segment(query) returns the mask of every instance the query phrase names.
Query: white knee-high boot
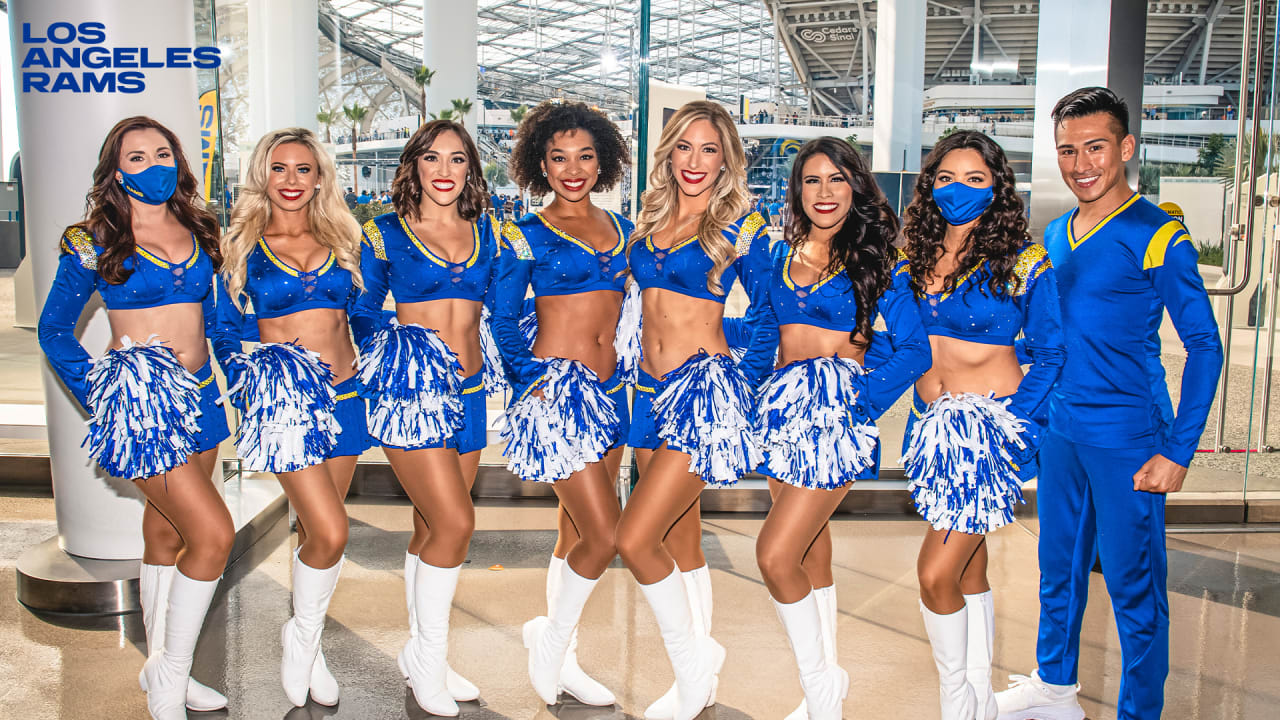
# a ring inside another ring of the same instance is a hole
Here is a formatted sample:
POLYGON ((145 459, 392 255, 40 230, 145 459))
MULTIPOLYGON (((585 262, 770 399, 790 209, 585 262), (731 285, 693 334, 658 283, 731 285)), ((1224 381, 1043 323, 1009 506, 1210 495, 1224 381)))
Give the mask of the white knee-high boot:
MULTIPOLYGON (((406 601, 409 617, 410 636, 415 637, 417 632, 416 621, 416 611, 414 605, 414 593, 416 570, 419 560, 417 555, 406 552, 404 572, 406 595, 406 601)), ((446 683, 451 696, 458 702, 476 701, 479 697, 479 688, 449 667, 446 674, 446 683)), ((409 675, 404 659, 403 652, 397 656, 397 662, 402 676, 408 681, 409 675)))
MULTIPOLYGON (((577 626, 573 631, 560 673, 559 690, 572 696, 584 704, 595 706, 608 706, 617 702, 614 694, 605 686, 589 676, 579 665, 576 652, 578 637, 577 626)), ((548 617, 555 607, 563 571, 567 564, 565 559, 559 558, 552 554, 549 564, 546 586, 548 617)))
POLYGON ((402 655, 416 702, 422 709, 431 714, 445 716, 456 716, 460 710, 447 688, 447 661, 449 618, 461 565, 451 568, 441 568, 420 562, 415 573, 414 603, 416 615, 417 634, 411 637, 402 655))
POLYGON ((149 658, 144 665, 143 672, 148 691, 148 708, 154 720, 187 720, 185 702, 194 650, 209 606, 219 581, 196 581, 175 570, 167 603, 163 649, 149 658))
POLYGON ((920 607, 936 665, 939 673, 941 720, 973 720, 977 705, 975 694, 966 677, 968 620, 966 607, 946 616, 931 612, 921 601, 920 607))
MULTIPOLYGON (((837 610, 837 599, 835 585, 813 589, 821 624, 824 652, 830 666, 838 666, 838 655, 836 638, 838 621, 837 610)), ((805 720, 809 716, 806 702, 803 698, 800 703, 784 720, 805 720)))
POLYGON ((524 624, 524 644, 529 650, 528 671, 536 692, 549 705, 555 704, 561 684, 561 672, 583 608, 599 579, 585 578, 576 573, 567 562, 560 566, 561 577, 548 617, 539 617, 524 624))
POLYGON ((778 615, 784 626, 796 658, 805 699, 807 717, 813 720, 840 720, 843 702, 848 693, 849 679, 848 674, 836 664, 829 662, 829 656, 825 649, 823 626, 816 593, 812 592, 796 603, 784 604, 774 601, 778 615))
MULTIPOLYGON (((153 565, 142 562, 139 579, 140 603, 142 610, 148 657, 160 653, 163 648, 168 595, 176 567, 171 565, 153 565)), ((218 710, 227 707, 227 698, 219 692, 189 677, 185 704, 189 710, 204 712, 218 710)), ((144 673, 139 671, 139 685, 144 692, 148 689, 144 673)))
POLYGON ((656 583, 640 586, 654 612, 675 675, 677 690, 673 719, 678 720, 691 720, 711 703, 718 673, 725 657, 724 648, 708 636, 701 636, 695 631, 688 592, 678 570, 656 583))
POLYGON ((966 676, 969 685, 973 687, 976 698, 976 720, 998 720, 999 710, 991 685, 991 669, 994 645, 994 609, 992 591, 964 596, 968 622, 966 676))
POLYGON ((344 558, 340 558, 332 567, 322 569, 312 568, 302 561, 295 550, 293 566, 293 615, 282 628, 281 682, 287 698, 297 707, 305 706, 309 694, 317 703, 330 706, 338 703, 338 686, 323 659, 321 640, 328 607, 337 584, 344 558))
MULTIPOLYGON (((695 631, 701 637, 710 637, 713 609, 713 598, 709 567, 705 565, 690 571, 680 573, 689 597, 691 614, 695 631)), ((644 720, 673 720, 677 689, 674 683, 666 693, 648 707, 643 714, 644 720)), ((716 688, 714 686, 708 706, 715 703, 716 688)))

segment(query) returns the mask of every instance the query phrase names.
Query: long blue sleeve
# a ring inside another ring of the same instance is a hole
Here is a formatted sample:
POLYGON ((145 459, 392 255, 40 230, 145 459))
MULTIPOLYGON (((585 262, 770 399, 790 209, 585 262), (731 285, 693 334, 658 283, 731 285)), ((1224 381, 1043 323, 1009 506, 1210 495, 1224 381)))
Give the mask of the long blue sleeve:
POLYGON ((240 370, 239 363, 232 359, 233 355, 243 351, 241 340, 244 336, 245 313, 235 305, 227 292, 221 274, 216 274, 215 282, 216 305, 213 330, 210 334, 214 354, 230 386, 236 384, 240 370))
MULTIPOLYGON (((1148 270, 1156 292, 1164 304, 1187 353, 1177 411, 1160 454, 1184 467, 1188 466, 1194 455, 1214 397, 1223 362, 1223 350, 1213 310, 1197 267, 1198 252, 1185 234, 1184 240, 1175 242, 1166 252, 1163 264, 1148 270)), ((1159 382, 1163 382, 1163 368, 1158 366, 1157 358, 1159 382)))
POLYGON ((772 256, 767 229, 762 226, 756 233, 747 252, 736 260, 739 278, 749 298, 749 305, 745 316, 747 324, 751 327, 751 339, 744 355, 738 365, 752 385, 758 385, 773 368, 776 361, 779 333, 776 319, 769 323, 764 316, 766 312, 771 313, 769 282, 772 269, 772 256))
POLYGON ((380 258, 368 236, 366 231, 362 239, 360 266, 364 291, 358 295, 351 305, 349 313, 350 324, 357 348, 362 348, 368 340, 378 330, 389 325, 389 320, 384 318, 382 307, 389 290, 390 263, 385 258, 380 258))
POLYGON ((52 368, 75 398, 87 409, 87 389, 86 378, 91 366, 90 356, 75 336, 75 327, 95 287, 97 270, 85 267, 76 253, 64 252, 59 259, 59 266, 38 322, 38 341, 52 368))
POLYGON ((519 397, 542 376, 543 371, 519 327, 525 300, 536 262, 531 250, 523 238, 515 239, 513 233, 514 225, 509 222, 504 225, 502 247, 497 264, 496 276, 492 285, 494 296, 492 311, 492 333, 507 369, 509 383, 515 396, 519 397))
POLYGON ((1010 410, 1043 426, 1047 424, 1048 405, 1046 401, 1050 391, 1058 379, 1066 360, 1065 342, 1061 314, 1061 308, 1055 274, 1046 256, 1027 275, 1025 291, 1018 297, 1024 315, 1023 348, 1030 361, 1030 368, 1019 384, 1010 404, 1010 410))
POLYGON ((925 372, 931 367, 931 351, 928 336, 921 321, 917 303, 905 272, 895 272, 891 286, 879 300, 878 309, 885 320, 887 332, 873 334, 872 347, 880 342, 880 350, 873 359, 870 347, 864 360, 867 367, 867 406, 872 419, 877 419, 894 404, 901 395, 925 372), (881 339, 881 335, 887 335, 888 339, 881 339))

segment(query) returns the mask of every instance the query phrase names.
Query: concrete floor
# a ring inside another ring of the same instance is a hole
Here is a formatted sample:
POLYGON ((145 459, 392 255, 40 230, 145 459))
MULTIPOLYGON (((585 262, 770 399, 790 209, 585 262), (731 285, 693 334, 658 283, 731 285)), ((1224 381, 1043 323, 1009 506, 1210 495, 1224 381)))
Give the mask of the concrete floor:
MULTIPOLYGON (((324 645, 329 664, 343 688, 339 707, 292 709, 279 686, 279 628, 289 615, 289 536, 283 521, 226 576, 197 649, 194 675, 231 697, 228 712, 192 714, 192 718, 422 718, 396 669, 395 656, 408 636, 401 572, 409 525, 408 505, 397 502, 352 502, 352 530, 347 563, 329 613, 324 645)), ((628 572, 609 569, 584 612, 579 652, 583 666, 618 694, 619 706, 600 709, 568 703, 545 709, 528 684, 520 624, 544 610, 545 563, 554 539, 554 514, 549 505, 482 505, 468 564, 462 574, 452 616, 450 664, 481 687, 482 701, 463 705, 463 718, 632 718, 668 687, 672 677, 651 612, 628 572)), ((1245 532, 1188 533, 1173 531, 1169 537, 1173 663, 1164 717, 1182 720, 1273 719, 1280 701, 1280 535, 1245 532)), ((19 551, 55 533, 52 499, 9 496, 0 502, 0 717, 26 720, 146 717, 145 698, 135 681, 143 660, 141 619, 136 615, 92 621, 36 617, 15 602, 13 564, 19 551)), ((936 674, 917 608, 914 560, 924 525, 916 520, 841 517, 834 522, 841 664, 853 678, 844 716, 850 718, 937 718, 936 674)), ((779 718, 790 712, 801 697, 794 661, 754 563, 753 544, 762 519, 755 515, 709 516, 703 536, 716 596, 713 634, 728 650, 716 706, 702 718, 779 718)), ((991 537, 991 571, 998 616, 995 681, 1002 688, 1010 672, 1026 673, 1033 667, 1037 595, 1035 521, 1002 529, 991 537)), ((1085 620, 1081 663, 1082 703, 1093 720, 1114 718, 1121 656, 1105 590, 1098 577, 1085 620)))

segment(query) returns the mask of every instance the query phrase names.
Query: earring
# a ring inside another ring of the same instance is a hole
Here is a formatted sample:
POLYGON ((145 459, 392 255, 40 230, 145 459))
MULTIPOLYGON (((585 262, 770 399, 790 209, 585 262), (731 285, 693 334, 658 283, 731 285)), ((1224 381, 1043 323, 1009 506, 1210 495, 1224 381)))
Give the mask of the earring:
POLYGON ((547 173, 546 171, 542 171, 541 174, 543 177, 547 177, 547 173))
POLYGON ((726 167, 725 165, 722 165, 720 169, 720 173, 721 172, 725 171, 726 167))
POLYGON ((317 190, 321 188, 321 184, 317 183, 315 186, 315 190, 316 188, 317 190))

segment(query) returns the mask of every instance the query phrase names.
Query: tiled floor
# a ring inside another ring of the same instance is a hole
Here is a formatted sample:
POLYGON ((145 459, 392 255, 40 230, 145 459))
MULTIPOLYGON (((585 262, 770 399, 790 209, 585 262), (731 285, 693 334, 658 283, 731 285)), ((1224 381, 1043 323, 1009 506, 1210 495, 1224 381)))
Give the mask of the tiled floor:
MULTIPOLYGON (((278 686, 279 628, 289 613, 289 538, 282 523, 228 574, 198 647, 195 675, 232 698, 228 713, 191 714, 193 718, 424 718, 404 688, 393 660, 407 635, 401 571, 409 518, 406 504, 354 501, 348 560, 331 608, 324 643, 327 658, 343 689, 339 707, 292 709, 278 686)), ((552 544, 554 515, 548 505, 482 505, 469 562, 461 577, 452 620, 450 663, 480 686, 483 701, 463 705, 463 718, 634 718, 671 683, 671 674, 651 612, 625 569, 609 569, 584 613, 579 651, 583 665, 618 694, 619 706, 602 709, 569 704, 544 709, 528 684, 519 626, 543 609, 544 564, 552 544)), ((1165 719, 1276 719, 1280 697, 1280 533, 1171 534, 1172 666, 1165 719)), ((15 603, 12 566, 18 551, 54 533, 52 501, 46 498, 0 498, 0 678, 0 717, 26 720, 145 717, 145 700, 135 681, 142 659, 139 615, 92 623, 37 618, 15 603)), ((919 520, 840 518, 836 521, 840 661, 853 677, 846 718, 937 718, 936 674, 916 605, 914 558, 923 527, 919 520)), ((707 518, 704 538, 716 595, 714 634, 728 649, 717 705, 703 718, 780 718, 801 698, 794 662, 755 566, 753 548, 761 517, 734 515, 707 518)), ((1009 673, 1032 669, 1036 613, 1035 524, 1004 528, 991 537, 991 579, 997 595, 996 683, 1002 687, 1009 673)), ((1104 587, 1098 577, 1086 618, 1081 667, 1082 701, 1092 720, 1113 719, 1120 655, 1104 587)))

